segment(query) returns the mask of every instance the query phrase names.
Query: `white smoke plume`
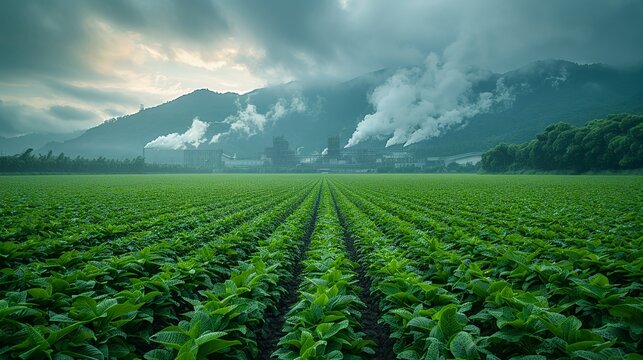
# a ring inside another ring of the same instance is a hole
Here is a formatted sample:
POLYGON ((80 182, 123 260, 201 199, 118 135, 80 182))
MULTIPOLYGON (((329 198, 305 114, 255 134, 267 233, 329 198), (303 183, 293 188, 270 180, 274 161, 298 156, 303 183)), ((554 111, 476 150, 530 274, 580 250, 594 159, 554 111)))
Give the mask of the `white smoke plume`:
POLYGON ((193 119, 192 125, 190 127, 187 131, 181 134, 177 133, 172 133, 165 135, 161 135, 154 140, 146 144, 145 148, 169 149, 176 150, 186 149, 190 145, 196 148, 207 140, 205 136, 209 123, 202 121, 197 117, 193 119))
POLYGON ((216 143, 226 136, 235 135, 249 137, 257 134, 263 132, 265 128, 288 114, 293 112, 300 113, 306 111, 306 107, 304 102, 300 97, 295 97, 289 102, 281 98, 271 107, 269 111, 264 114, 257 112, 256 106, 248 102, 243 109, 237 101, 237 106, 239 109, 235 115, 228 116, 223 122, 230 125, 230 129, 224 132, 215 134, 210 141, 210 143, 216 143))
POLYGON ((499 103, 507 104, 514 101, 510 91, 500 79, 494 91, 481 93, 476 96, 472 94, 473 83, 480 74, 464 70, 454 62, 441 62, 438 56, 432 53, 426 59, 423 67, 399 70, 383 84, 375 89, 369 99, 375 109, 375 113, 367 115, 358 125, 345 147, 350 147, 371 138, 387 139, 386 146, 401 144, 407 146, 440 135, 452 127, 462 124, 465 120, 478 114, 490 111, 493 105, 499 103))
POLYGON ((555 75, 548 76, 545 80, 546 82, 550 82, 552 87, 557 89, 560 85, 567 81, 568 76, 568 72, 566 67, 564 67, 560 70, 559 74, 555 75))

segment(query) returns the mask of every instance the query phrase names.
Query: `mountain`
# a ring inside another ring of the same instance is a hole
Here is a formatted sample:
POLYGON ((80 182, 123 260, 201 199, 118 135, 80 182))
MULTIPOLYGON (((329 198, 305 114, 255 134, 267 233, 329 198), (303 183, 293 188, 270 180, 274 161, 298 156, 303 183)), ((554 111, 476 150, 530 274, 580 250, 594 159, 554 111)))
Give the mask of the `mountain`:
POLYGON ((609 114, 625 112, 643 113, 643 68, 637 68, 620 70, 602 64, 582 65, 560 60, 549 60, 536 62, 522 68, 495 77, 503 77, 506 85, 518 89, 514 103, 505 111, 482 114, 472 118, 466 126, 437 138, 428 141, 427 147, 442 155, 453 153, 486 150, 502 142, 518 143, 530 140, 550 124, 561 121, 577 125, 581 125, 592 119, 605 116, 609 114))
POLYGON ((59 141, 59 142, 79 137, 84 131, 76 131, 76 132, 60 134, 54 133, 36 133, 13 137, 0 137, 0 154, 5 155, 11 155, 21 153, 30 148, 35 149, 39 149, 51 142, 59 141))
MULTIPOLYGON (((198 148, 214 148, 244 156, 256 156, 272 143, 273 136, 283 135, 289 142, 292 149, 303 147, 304 154, 319 151, 326 147, 327 138, 339 133, 341 145, 346 143, 358 124, 366 115, 375 112, 367 98, 375 88, 385 82, 397 70, 385 69, 344 82, 309 83, 296 82, 259 89, 243 95, 198 90, 161 105, 106 122, 85 132, 76 138, 43 146, 39 152, 53 151, 90 157, 103 156, 118 158, 140 156, 146 144, 162 135, 186 132, 195 117, 210 124, 206 134, 207 139, 230 128, 230 119, 226 124, 225 119, 236 114, 244 121, 232 126, 254 122, 264 127, 253 136, 228 136, 213 144, 204 143, 198 148), (302 99, 306 110, 293 110, 295 99, 302 99), (277 104, 283 105, 279 112, 277 104)), ((479 114, 467 120, 465 124, 442 135, 410 146, 429 155, 438 156, 485 150, 501 142, 522 142, 532 138, 549 124, 562 121, 580 125, 591 119, 618 112, 643 112, 643 68, 619 69, 599 64, 585 65, 559 60, 547 60, 533 63, 519 69, 502 74, 489 73, 476 82, 473 88, 475 92, 492 91, 500 78, 506 87, 512 89, 514 100, 510 107, 479 114)), ((358 144, 356 148, 383 148, 385 142, 374 140, 358 144)))
POLYGON ((131 158, 142 155, 142 149, 148 142, 160 135, 176 132, 184 132, 189 126, 194 117, 199 117, 204 121, 212 122, 221 120, 226 116, 236 111, 235 101, 239 95, 231 93, 220 94, 205 90, 198 90, 161 105, 143 110, 137 113, 109 120, 93 128, 89 129, 79 137, 67 141, 50 143, 43 147, 39 152, 45 152, 52 150, 56 153, 62 152, 72 156, 80 155, 87 157, 94 157, 103 156, 115 158, 131 158))

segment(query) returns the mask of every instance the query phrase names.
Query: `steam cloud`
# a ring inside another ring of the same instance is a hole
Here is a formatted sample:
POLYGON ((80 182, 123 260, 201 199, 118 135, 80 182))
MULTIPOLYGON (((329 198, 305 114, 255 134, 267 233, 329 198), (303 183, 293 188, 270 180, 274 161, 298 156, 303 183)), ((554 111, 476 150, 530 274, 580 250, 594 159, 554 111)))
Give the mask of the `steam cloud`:
POLYGON ((375 89, 369 99, 375 109, 375 113, 367 115, 358 125, 345 147, 350 147, 372 138, 382 139, 387 138, 386 147, 397 144, 410 145, 440 135, 449 129, 478 114, 490 111, 494 104, 502 103, 509 106, 514 97, 501 79, 497 82, 495 91, 481 93, 476 96, 472 93, 473 82, 481 75, 474 72, 462 70, 454 61, 441 63, 437 54, 431 53, 426 59, 423 67, 399 70, 383 84, 375 89))
POLYGON ((551 75, 544 80, 550 82, 553 88, 557 88, 562 84, 567 81, 568 76, 568 72, 566 67, 563 67, 560 71, 558 75, 551 75))
POLYGON ((193 119, 192 125, 190 127, 187 131, 181 134, 177 133, 171 133, 167 135, 162 135, 145 145, 145 148, 167 149, 178 150, 186 149, 190 145, 196 148, 207 140, 205 136, 209 123, 202 121, 198 117, 193 119))
POLYGON ((237 101, 238 112, 234 115, 228 116, 223 122, 230 125, 230 129, 224 132, 215 134, 210 141, 210 143, 217 143, 223 137, 232 135, 236 135, 249 137, 257 134, 263 132, 266 127, 290 113, 294 112, 299 113, 306 111, 306 106, 303 100, 299 97, 295 97, 289 102, 284 99, 280 99, 271 107, 269 111, 264 114, 257 112, 256 106, 248 102, 244 109, 237 101))

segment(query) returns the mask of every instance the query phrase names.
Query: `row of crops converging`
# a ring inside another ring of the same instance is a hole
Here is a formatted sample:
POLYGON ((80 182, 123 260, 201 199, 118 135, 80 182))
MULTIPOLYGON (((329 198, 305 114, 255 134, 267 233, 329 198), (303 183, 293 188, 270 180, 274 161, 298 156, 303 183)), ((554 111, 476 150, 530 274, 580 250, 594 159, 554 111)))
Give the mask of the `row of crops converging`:
POLYGON ((618 359, 641 359, 643 330, 641 219, 640 183, 580 182, 573 180, 448 178, 449 182, 414 177, 276 176, 259 179, 239 176, 216 180, 182 179, 184 187, 151 178, 115 186, 109 182, 88 185, 82 178, 74 184, 30 184, 2 193, 0 247, 0 358, 47 359, 618 359), (628 190, 630 197, 618 196, 628 190))

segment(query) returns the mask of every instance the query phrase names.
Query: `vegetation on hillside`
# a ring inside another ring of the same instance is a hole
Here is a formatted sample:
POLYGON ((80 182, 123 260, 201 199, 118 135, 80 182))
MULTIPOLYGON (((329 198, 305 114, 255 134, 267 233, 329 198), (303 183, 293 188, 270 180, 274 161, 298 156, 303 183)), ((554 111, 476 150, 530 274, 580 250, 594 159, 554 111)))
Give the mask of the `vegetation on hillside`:
POLYGON ((578 127, 567 123, 561 122, 548 126, 543 133, 538 134, 534 140, 520 144, 500 144, 490 149, 482 155, 482 168, 489 172, 501 172, 527 170, 549 171, 556 170, 568 170, 578 172, 584 172, 592 170, 613 170, 636 169, 643 167, 643 115, 621 114, 590 121, 586 125, 578 127))

